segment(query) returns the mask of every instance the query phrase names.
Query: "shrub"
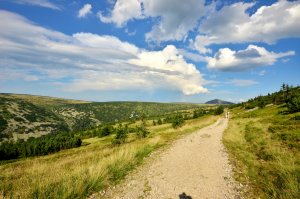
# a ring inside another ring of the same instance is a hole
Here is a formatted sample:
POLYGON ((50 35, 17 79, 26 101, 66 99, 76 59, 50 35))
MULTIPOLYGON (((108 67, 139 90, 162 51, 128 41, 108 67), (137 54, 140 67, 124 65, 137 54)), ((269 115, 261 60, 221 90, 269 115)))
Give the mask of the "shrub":
POLYGON ((224 111, 224 107, 223 106, 219 106, 215 109, 214 114, 215 115, 219 115, 223 113, 224 111))
POLYGON ((181 127, 184 123, 185 122, 183 116, 179 114, 177 115, 176 115, 173 122, 172 123, 172 127, 175 128, 181 127))
POLYGON ((153 126, 157 126, 155 125, 157 124, 155 120, 153 120, 153 126))
POLYGON ((194 109, 193 116, 194 120, 196 118, 198 118, 205 115, 205 110, 201 109, 196 109, 195 111, 194 109))
POLYGON ((294 94, 294 95, 290 97, 287 101, 287 104, 288 112, 291 113, 299 112, 300 110, 300 95, 298 94, 294 94))
POLYGON ((112 132, 112 130, 110 126, 106 126, 101 129, 100 137, 102 137, 110 135, 112 132))
POLYGON ((260 99, 257 104, 259 108, 264 108, 266 106, 266 102, 262 99, 260 99))
POLYGON ((8 124, 6 120, 0 115, 0 132, 4 131, 7 127, 7 123, 8 124))
POLYGON ((150 132, 149 132, 145 126, 140 126, 142 127, 138 127, 136 133, 139 138, 143 138, 147 137, 150 132))
POLYGON ((158 125, 161 125, 163 123, 160 117, 157 122, 158 125))
POLYGON ((117 130, 116 133, 116 134, 113 140, 112 139, 112 144, 115 145, 119 145, 123 143, 125 143, 126 139, 128 136, 128 128, 127 126, 123 127, 120 125, 117 130))
POLYGON ((296 115, 291 119, 296 120, 300 120, 300 115, 296 115))

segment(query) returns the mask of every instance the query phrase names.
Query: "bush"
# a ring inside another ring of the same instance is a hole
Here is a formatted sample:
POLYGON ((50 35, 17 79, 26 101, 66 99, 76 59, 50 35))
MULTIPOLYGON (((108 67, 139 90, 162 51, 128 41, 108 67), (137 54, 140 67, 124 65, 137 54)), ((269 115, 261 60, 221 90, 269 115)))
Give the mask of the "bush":
POLYGON ((224 111, 224 107, 223 106, 219 106, 215 109, 214 114, 215 115, 219 115, 223 113, 224 111))
POLYGON ((7 127, 7 123, 8 124, 6 120, 0 115, 0 132, 4 131, 7 127))
POLYGON ((262 99, 260 100, 259 100, 257 104, 259 108, 264 108, 266 106, 266 102, 262 99))
POLYGON ((157 122, 158 125, 161 125, 163 123, 160 117, 157 122))
POLYGON ((296 115, 291 119, 296 120, 300 120, 300 115, 296 115))
POLYGON ((181 127, 184 123, 185 122, 183 116, 179 114, 177 115, 176 115, 173 122, 172 123, 172 127, 175 128, 181 127))
POLYGON ((127 126, 123 127, 120 125, 117 130, 116 133, 116 134, 113 140, 112 139, 112 144, 115 145, 119 145, 123 143, 125 143, 126 139, 128 136, 128 128, 127 126))
POLYGON ((288 112, 291 113, 299 112, 300 110, 300 94, 294 94, 294 95, 290 97, 287 101, 287 104, 288 112))
POLYGON ((205 115, 205 110, 201 109, 196 109, 198 110, 194 110, 193 115, 194 120, 196 118, 198 118, 205 115))
POLYGON ((136 133, 139 138, 143 138, 147 137, 150 132, 149 132, 145 126, 140 126, 142 127, 138 127, 136 133))
POLYGON ((110 135, 112 132, 112 130, 110 126, 106 126, 101 129, 100 137, 102 137, 110 135))

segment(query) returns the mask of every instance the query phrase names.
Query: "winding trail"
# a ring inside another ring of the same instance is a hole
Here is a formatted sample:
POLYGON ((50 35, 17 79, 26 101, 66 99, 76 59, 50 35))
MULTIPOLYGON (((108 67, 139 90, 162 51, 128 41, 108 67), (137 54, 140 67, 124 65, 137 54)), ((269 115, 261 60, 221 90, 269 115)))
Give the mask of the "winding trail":
POLYGON ((143 166, 132 173, 118 186, 103 193, 99 194, 96 198, 133 199, 145 198, 154 199, 178 199, 180 194, 184 193, 194 199, 203 199, 207 198, 212 199, 241 198, 239 195, 239 187, 232 177, 232 170, 229 164, 227 154, 224 150, 222 142, 222 135, 228 124, 228 120, 224 118, 220 118, 217 122, 194 133, 184 137, 176 141, 165 151, 161 153, 148 162, 143 166))

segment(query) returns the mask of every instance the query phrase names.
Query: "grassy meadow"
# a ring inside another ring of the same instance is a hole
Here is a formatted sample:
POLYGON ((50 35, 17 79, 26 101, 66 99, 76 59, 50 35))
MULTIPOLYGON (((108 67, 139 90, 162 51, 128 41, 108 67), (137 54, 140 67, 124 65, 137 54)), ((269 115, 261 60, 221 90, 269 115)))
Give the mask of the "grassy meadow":
POLYGON ((144 161, 142 160, 153 151, 164 146, 166 147, 173 140, 211 124, 217 120, 217 116, 205 116, 195 119, 187 120, 181 128, 176 129, 172 128, 171 124, 165 124, 157 126, 147 126, 150 133, 148 137, 141 139, 137 138, 134 134, 130 134, 126 143, 119 146, 114 146, 110 143, 114 135, 101 138, 96 137, 83 140, 83 146, 76 148, 61 151, 51 155, 21 159, 8 162, 2 162, 0 165, 0 197, 13 198, 85 198, 94 192, 97 192, 122 180, 128 172, 144 161))
POLYGON ((300 122, 298 114, 287 114, 285 104, 281 105, 274 105, 268 106, 254 110, 245 110, 239 107, 231 110, 232 114, 228 129, 224 132, 223 141, 231 156, 231 160, 235 167, 235 176, 237 180, 248 187, 245 194, 246 198, 272 198, 285 199, 300 198, 300 122))

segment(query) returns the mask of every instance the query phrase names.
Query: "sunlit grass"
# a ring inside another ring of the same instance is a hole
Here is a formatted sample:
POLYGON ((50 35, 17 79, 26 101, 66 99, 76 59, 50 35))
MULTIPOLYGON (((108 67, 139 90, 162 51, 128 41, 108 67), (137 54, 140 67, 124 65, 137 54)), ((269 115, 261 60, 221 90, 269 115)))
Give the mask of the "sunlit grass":
POLYGON ((235 175, 238 180, 244 184, 248 184, 251 189, 245 194, 250 198, 300 198, 300 152, 297 144, 299 141, 300 129, 298 128, 299 122, 290 120, 294 115, 285 115, 277 113, 283 108, 276 106, 272 106, 266 108, 248 112, 238 109, 233 110, 233 117, 230 121, 228 129, 225 131, 223 139, 224 143, 231 155, 232 161, 235 165, 235 175), (277 136, 280 134, 289 135, 294 127, 299 129, 292 132, 295 139, 286 140, 277 136), (280 123, 283 125, 279 132, 270 132, 270 127, 280 123))
POLYGON ((152 151, 166 145, 175 139, 185 134, 190 133, 214 122, 217 118, 213 116, 204 117, 187 121, 185 125, 178 129, 173 129, 170 124, 166 124, 148 127, 151 133, 146 139, 139 139, 133 134, 130 135, 127 143, 117 147, 112 147, 111 142, 113 135, 101 138, 91 138, 83 140, 85 146, 62 151, 51 155, 18 160, 14 162, 0 165, 0 197, 11 198, 84 198, 94 192, 100 191, 106 187, 119 182, 131 170, 143 162, 144 157, 148 156, 152 151))

